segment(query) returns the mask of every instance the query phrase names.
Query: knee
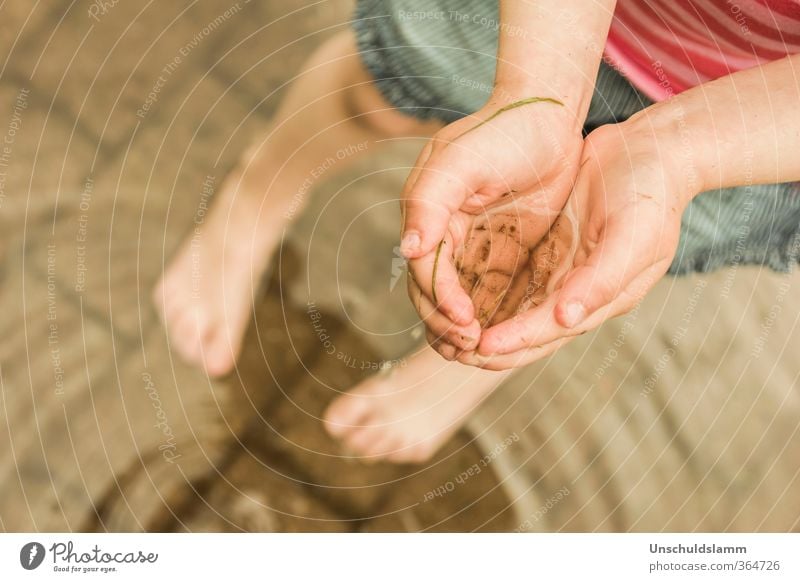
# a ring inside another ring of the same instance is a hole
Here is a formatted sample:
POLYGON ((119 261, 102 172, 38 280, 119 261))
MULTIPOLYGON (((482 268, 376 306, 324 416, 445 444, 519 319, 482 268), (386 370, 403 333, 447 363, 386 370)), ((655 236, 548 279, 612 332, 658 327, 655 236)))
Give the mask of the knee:
POLYGON ((353 85, 347 93, 345 104, 349 118, 369 131, 385 137, 396 137, 421 134, 428 135, 438 130, 443 124, 438 121, 424 121, 416 118, 393 107, 383 96, 372 78, 365 72, 364 80, 353 85))

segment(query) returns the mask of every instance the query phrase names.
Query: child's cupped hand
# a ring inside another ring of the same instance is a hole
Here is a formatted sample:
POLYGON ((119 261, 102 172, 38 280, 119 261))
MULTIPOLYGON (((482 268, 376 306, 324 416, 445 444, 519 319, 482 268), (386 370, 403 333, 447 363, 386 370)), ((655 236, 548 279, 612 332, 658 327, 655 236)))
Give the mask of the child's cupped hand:
MULTIPOLYGON (((522 366, 552 353, 573 338, 599 326, 603 321, 631 310, 668 270, 677 248, 682 213, 691 198, 689 169, 676 160, 673 152, 662 148, 651 132, 641 131, 626 123, 601 127, 587 137, 574 190, 552 229, 529 248, 523 243, 513 258, 508 258, 509 238, 492 226, 493 237, 467 236, 465 245, 456 255, 463 279, 479 312, 484 305, 490 306, 476 349, 469 351, 451 343, 448 335, 428 337, 443 356, 488 369, 500 370, 522 366), (492 261, 502 263, 502 273, 511 274, 501 281, 493 272, 492 261), (488 262, 483 260, 488 240, 488 262)), ((515 224, 506 209, 490 216, 488 224, 515 224)), ((516 219, 516 225, 525 228, 525 220, 516 219)), ((524 218, 523 210, 511 212, 524 218)))
POLYGON ((404 188, 402 252, 409 260, 409 294, 428 329, 429 341, 449 357, 476 349, 480 340, 482 324, 498 318, 486 315, 511 305, 488 295, 487 276, 499 270, 517 271, 515 263, 525 261, 510 251, 501 257, 497 251, 482 259, 480 227, 500 229, 500 211, 514 216, 520 208, 517 234, 507 239, 512 246, 516 240, 520 249, 531 249, 547 233, 567 201, 577 172, 582 143, 580 127, 573 113, 554 99, 529 98, 508 102, 491 101, 479 112, 445 127, 424 148, 404 188), (479 288, 472 289, 469 279, 482 281, 479 288))

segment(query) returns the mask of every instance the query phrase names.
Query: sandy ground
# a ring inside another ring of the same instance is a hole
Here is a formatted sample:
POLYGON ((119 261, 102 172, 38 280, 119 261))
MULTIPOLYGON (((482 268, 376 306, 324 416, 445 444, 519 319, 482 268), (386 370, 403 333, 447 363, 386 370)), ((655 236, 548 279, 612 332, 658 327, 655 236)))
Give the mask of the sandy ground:
POLYGON ((199 214, 204 181, 219 182, 245 144, 267 126, 285 84, 314 45, 346 23, 350 2, 279 2, 223 5, 178 2, 156 7, 120 3, 94 17, 64 1, 33 12, 25 3, 5 4, 0 11, 0 137, 14 133, 0 196, 0 281, 0 432, 0 530, 258 530, 262 531, 553 530, 799 530, 800 511, 800 394, 799 389, 797 276, 734 267, 711 275, 664 280, 635 313, 614 321, 518 375, 499 391, 432 463, 423 467, 364 466, 323 435, 318 418, 328 400, 367 374, 323 355, 305 310, 308 300, 318 304, 339 350, 363 362, 399 358, 420 342, 419 326, 405 297, 402 264, 396 253, 397 191, 419 144, 400 144, 316 190, 310 211, 287 237, 283 258, 256 313, 237 375, 216 383, 174 358, 148 299, 151 285, 199 214), (429 492, 450 486, 482 457, 490 467, 430 503, 429 492), (191 45, 188 54, 167 75, 155 99, 149 97, 166 66, 191 45), (228 11, 213 31, 203 31, 228 11))

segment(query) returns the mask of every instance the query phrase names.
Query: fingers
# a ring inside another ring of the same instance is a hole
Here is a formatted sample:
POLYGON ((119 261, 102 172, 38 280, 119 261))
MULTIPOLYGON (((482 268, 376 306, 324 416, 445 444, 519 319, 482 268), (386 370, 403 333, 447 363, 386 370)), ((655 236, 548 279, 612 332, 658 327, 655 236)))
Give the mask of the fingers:
POLYGON ((512 353, 500 355, 483 356, 476 352, 461 352, 456 359, 461 363, 478 367, 488 370, 497 371, 509 370, 525 366, 552 354, 574 339, 573 337, 564 337, 544 345, 520 350, 512 353))
POLYGON ((430 336, 429 343, 435 347, 437 343, 445 342, 461 350, 473 350, 477 347, 481 333, 480 325, 474 318, 466 325, 456 325, 429 301, 414 282, 409 281, 409 294, 413 303, 424 322, 430 336))
POLYGON ((460 350, 451 344, 440 339, 429 331, 426 334, 426 338, 430 346, 445 359, 451 361, 455 360, 460 351, 460 350))
POLYGON ((539 306, 482 332, 481 341, 477 351, 483 357, 507 355, 537 346, 544 346, 563 339, 572 339, 597 327, 607 320, 627 312, 635 306, 664 274, 669 266, 668 262, 661 261, 651 266, 641 273, 610 303, 598 309, 580 324, 572 328, 566 328, 557 321, 554 311, 561 297, 557 295, 552 296, 539 306))
MULTIPOLYGON (((518 368, 530 364, 554 353, 577 337, 602 324, 605 320, 629 312, 664 274, 668 266, 659 263, 646 270, 633 280, 626 290, 611 303, 596 311, 576 329, 566 330, 556 325, 551 309, 543 309, 545 305, 536 308, 538 320, 531 320, 534 329, 548 320, 547 312, 552 323, 549 332, 542 332, 539 337, 546 343, 537 346, 523 345, 519 350, 489 355, 483 354, 479 351, 458 353, 456 359, 462 363, 496 371, 518 368)), ((500 324, 484 332, 484 338, 490 338, 495 334, 506 335, 500 324)), ((508 347, 515 347, 511 343, 508 347)))
POLYGON ((610 221, 606 226, 601 240, 595 249, 590 252, 585 263, 567 277, 559 294, 555 312, 556 321, 565 328, 574 328, 600 309, 610 304, 644 271, 658 261, 658 247, 651 243, 652 239, 650 225, 631 223, 623 221, 610 221))
POLYGON ((566 329, 557 322, 554 315, 554 310, 558 299, 554 296, 550 296, 541 304, 483 331, 478 349, 478 353, 482 356, 487 356, 511 354, 523 350, 537 346, 543 346, 560 338, 577 332, 566 329))
POLYGON ((453 261, 453 240, 448 237, 439 242, 435 251, 427 254, 420 258, 409 261, 409 272, 416 286, 429 302, 438 309, 455 324, 463 326, 469 325, 474 319, 474 309, 472 301, 462 286, 459 276, 453 261))
POLYGON ((422 168, 415 177, 414 182, 409 184, 403 195, 403 211, 404 221, 402 233, 401 252, 409 259, 417 258, 433 251, 445 236, 452 215, 461 207, 465 200, 474 191, 478 168, 470 161, 472 157, 459 154, 457 149, 433 145, 429 151, 429 156, 425 159, 425 150, 420 157, 422 168))

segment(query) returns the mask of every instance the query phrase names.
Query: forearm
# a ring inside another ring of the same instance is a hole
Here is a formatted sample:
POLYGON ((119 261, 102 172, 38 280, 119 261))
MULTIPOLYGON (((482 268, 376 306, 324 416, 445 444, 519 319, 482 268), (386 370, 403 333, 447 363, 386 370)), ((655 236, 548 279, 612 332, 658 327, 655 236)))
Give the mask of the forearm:
POLYGON ((776 183, 800 180, 800 64, 800 54, 744 71, 698 86, 670 100, 651 106, 630 120, 631 124, 653 136, 662 154, 672 157, 676 168, 680 169, 685 179, 687 193, 690 197, 706 190, 762 183, 776 183))
POLYGON ((498 58, 495 93, 505 100, 535 96, 546 96, 559 99, 573 112, 582 124, 587 113, 616 0, 500 0, 501 27, 499 33, 498 58))

